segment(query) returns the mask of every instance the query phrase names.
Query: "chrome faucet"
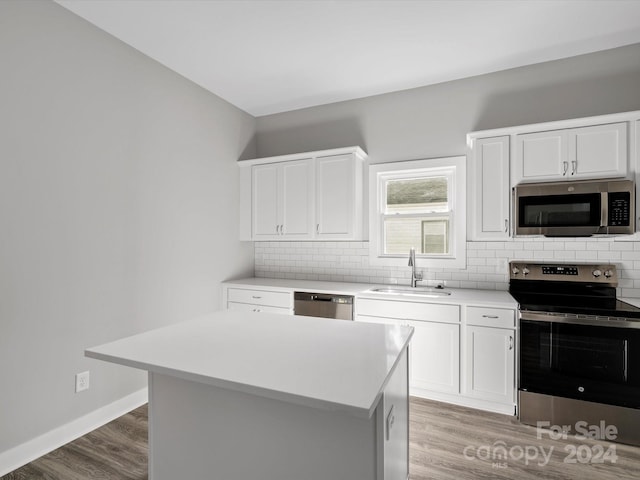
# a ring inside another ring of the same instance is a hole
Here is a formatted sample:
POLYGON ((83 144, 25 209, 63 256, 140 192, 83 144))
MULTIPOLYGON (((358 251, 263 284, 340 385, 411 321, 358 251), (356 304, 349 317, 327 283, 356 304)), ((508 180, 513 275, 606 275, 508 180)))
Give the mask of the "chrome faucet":
POLYGON ((415 247, 410 247, 408 266, 412 267, 411 280, 411 287, 417 287, 417 282, 422 280, 422 273, 416 272, 415 247))

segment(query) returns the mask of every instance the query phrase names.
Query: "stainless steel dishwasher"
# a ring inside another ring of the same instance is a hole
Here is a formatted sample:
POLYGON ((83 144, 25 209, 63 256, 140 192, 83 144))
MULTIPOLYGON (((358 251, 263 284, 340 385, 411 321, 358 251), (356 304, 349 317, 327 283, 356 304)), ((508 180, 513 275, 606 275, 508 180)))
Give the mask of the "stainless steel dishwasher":
POLYGON ((294 314, 335 319, 353 320, 353 301, 354 297, 349 295, 343 295, 303 292, 294 292, 294 314))

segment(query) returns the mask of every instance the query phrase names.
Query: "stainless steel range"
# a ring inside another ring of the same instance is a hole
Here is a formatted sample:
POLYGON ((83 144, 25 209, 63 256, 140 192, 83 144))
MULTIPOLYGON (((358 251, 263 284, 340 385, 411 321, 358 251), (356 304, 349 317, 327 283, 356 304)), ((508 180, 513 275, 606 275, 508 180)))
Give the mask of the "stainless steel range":
POLYGON ((640 308, 616 299, 617 270, 615 265, 573 264, 550 264, 519 262, 511 262, 509 291, 520 304, 519 409, 519 418, 523 423, 538 426, 567 426, 574 429, 578 426, 612 426, 616 434, 607 439, 640 446, 640 308))

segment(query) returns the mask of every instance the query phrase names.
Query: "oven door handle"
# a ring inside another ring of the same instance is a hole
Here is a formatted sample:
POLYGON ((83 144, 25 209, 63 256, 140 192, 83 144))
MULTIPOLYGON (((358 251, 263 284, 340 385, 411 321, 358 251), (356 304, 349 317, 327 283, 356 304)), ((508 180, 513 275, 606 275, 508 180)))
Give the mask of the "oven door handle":
POLYGON ((568 324, 587 325, 604 327, 629 328, 640 329, 640 322, 636 319, 629 319, 621 317, 605 317, 578 315, 574 314, 556 313, 536 311, 520 311, 520 321, 532 321, 550 323, 561 323, 568 324))
POLYGON ((626 338, 624 341, 624 351, 623 356, 624 354, 623 363, 623 379, 624 383, 627 383, 628 379, 628 341, 626 338))

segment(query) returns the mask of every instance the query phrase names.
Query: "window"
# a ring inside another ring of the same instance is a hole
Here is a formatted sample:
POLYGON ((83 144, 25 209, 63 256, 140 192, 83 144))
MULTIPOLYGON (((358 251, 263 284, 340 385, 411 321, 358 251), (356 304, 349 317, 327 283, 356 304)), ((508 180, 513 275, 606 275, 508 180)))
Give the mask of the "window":
POLYGON ((405 262, 410 248, 414 248, 423 266, 447 266, 455 268, 464 268, 466 261, 465 222, 464 217, 465 157, 448 158, 372 165, 370 169, 370 221, 370 237, 371 259, 373 264, 401 265, 405 262))

